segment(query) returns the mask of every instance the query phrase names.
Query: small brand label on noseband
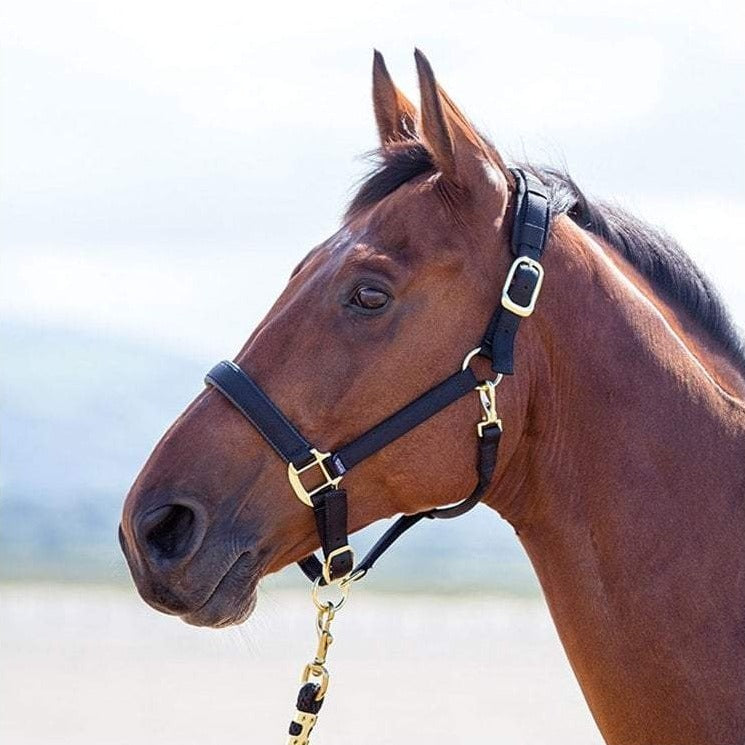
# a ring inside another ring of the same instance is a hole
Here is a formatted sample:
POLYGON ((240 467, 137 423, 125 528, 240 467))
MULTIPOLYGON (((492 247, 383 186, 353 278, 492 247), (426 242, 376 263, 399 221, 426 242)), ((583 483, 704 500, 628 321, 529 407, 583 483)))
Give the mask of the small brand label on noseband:
POLYGON ((343 463, 338 455, 333 455, 332 462, 336 471, 339 475, 343 475, 347 470, 343 463))

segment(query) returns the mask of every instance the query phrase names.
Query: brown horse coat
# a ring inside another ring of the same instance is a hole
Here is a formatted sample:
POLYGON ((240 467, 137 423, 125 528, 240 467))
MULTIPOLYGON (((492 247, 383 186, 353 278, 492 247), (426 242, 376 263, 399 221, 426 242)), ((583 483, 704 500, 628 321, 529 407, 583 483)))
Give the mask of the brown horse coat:
MULTIPOLYGON (((677 294, 600 232, 585 228, 572 210, 556 216, 544 262, 546 278, 536 313, 522 327, 517 340, 516 374, 500 385, 498 402, 505 429, 498 469, 486 502, 514 526, 536 570, 568 657, 605 739, 615 745, 734 745, 745 741, 745 360, 727 331, 706 320, 721 309, 693 268, 677 294)), ((425 57, 416 53, 421 91, 421 113, 394 87, 380 56, 375 57, 373 98, 384 156, 399 167, 384 169, 359 192, 340 230, 308 255, 237 358, 312 442, 329 450, 364 431, 455 370, 478 340, 497 301, 509 264, 512 180, 499 154, 476 131, 437 84, 425 57), (382 308, 363 308, 354 299, 380 297, 388 298, 382 308), (426 173, 404 164, 423 155, 432 166, 426 173)), ((206 389, 168 430, 134 483, 125 504, 120 537, 138 588, 150 605, 196 624, 218 626, 242 621, 252 609, 257 581, 317 548, 313 518, 288 487, 283 463, 220 393, 206 389)), ((431 419, 347 474, 351 531, 400 512, 415 512, 465 497, 473 487, 475 402, 467 397, 431 419)), ((486 378, 489 365, 481 359, 474 368, 486 378)))

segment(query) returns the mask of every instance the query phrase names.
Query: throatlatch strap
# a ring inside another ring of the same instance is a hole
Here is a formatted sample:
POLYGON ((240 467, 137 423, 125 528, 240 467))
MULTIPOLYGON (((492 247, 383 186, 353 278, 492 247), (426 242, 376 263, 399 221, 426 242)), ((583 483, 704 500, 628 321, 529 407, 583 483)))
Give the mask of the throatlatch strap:
POLYGON ((287 419, 257 384, 237 365, 229 361, 222 361, 213 367, 206 375, 205 382, 217 388, 251 423, 282 458, 286 462, 302 465, 311 458, 311 446, 287 419))
POLYGON ((428 516, 441 519, 448 519, 460 516, 471 510, 480 501, 494 474, 502 432, 501 426, 493 425, 484 429, 482 435, 478 441, 478 463, 477 467, 478 483, 471 495, 457 504, 448 507, 438 508, 431 511, 428 516))

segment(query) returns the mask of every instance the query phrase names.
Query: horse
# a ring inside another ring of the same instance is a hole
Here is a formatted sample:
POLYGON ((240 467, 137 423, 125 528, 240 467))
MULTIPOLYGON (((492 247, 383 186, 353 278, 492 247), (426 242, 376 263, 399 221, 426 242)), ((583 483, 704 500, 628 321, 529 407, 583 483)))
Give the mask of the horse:
MULTIPOLYGON (((713 285, 672 239, 619 209, 587 198, 561 170, 524 166, 549 194, 550 214, 539 303, 516 337, 513 375, 505 375, 498 390, 499 415, 505 426, 498 461, 480 499, 512 525, 533 566, 574 673, 604 739, 612 745, 732 745, 745 739, 745 349, 713 285)), ((517 178, 495 146, 478 131, 439 84, 425 55, 415 52, 420 91, 419 109, 393 84, 381 54, 374 55, 372 99, 380 142, 377 165, 349 204, 338 231, 302 258, 276 302, 234 359, 310 441, 330 450, 360 435, 459 368, 465 353, 476 345, 498 300, 511 265, 510 236, 516 220, 517 178)), ((297 499, 281 457, 221 391, 210 385, 190 404, 159 441, 125 499, 119 539, 140 595, 152 607, 196 625, 218 627, 240 623, 253 611, 259 579, 309 556, 320 544, 312 509, 297 499)), ((348 528, 351 533, 389 516, 421 514, 467 498, 474 488, 474 401, 464 395, 343 475, 349 491, 348 528)), ((488 358, 477 354, 467 363, 479 379, 492 376, 488 358)))

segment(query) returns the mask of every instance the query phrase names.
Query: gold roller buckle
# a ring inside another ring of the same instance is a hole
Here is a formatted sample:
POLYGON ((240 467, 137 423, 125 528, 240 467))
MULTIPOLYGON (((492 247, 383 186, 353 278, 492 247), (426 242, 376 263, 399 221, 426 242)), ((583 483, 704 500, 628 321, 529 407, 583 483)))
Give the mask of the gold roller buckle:
POLYGON ((520 256, 515 259, 509 270, 502 290, 501 299, 502 306, 509 311, 523 318, 529 317, 535 309, 537 300, 539 296, 544 277, 544 270, 541 264, 537 261, 526 256, 520 256), (536 271, 537 275, 536 284, 532 291, 531 296, 527 304, 522 305, 512 300, 509 294, 510 288, 516 273, 520 266, 526 266, 536 271))
POLYGON ((326 459, 330 457, 330 452, 321 452, 315 448, 311 448, 310 452, 314 458, 311 462, 298 468, 292 463, 288 463, 288 481, 299 500, 308 506, 313 507, 312 496, 330 487, 335 487, 340 483, 342 475, 333 478, 325 463, 326 459), (309 489, 305 487, 300 478, 301 474, 308 472, 315 467, 319 468, 323 482, 309 489))

